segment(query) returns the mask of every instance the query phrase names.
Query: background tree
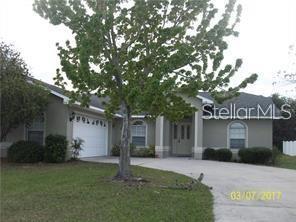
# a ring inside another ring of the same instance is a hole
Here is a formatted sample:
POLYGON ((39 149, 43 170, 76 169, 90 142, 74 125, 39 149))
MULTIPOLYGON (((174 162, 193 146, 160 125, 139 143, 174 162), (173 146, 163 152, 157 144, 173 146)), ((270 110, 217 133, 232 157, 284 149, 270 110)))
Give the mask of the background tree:
POLYGON ((61 65, 61 70, 57 70, 56 83, 61 86, 66 86, 63 76, 63 72, 73 85, 71 98, 87 105, 91 94, 93 93, 100 97, 110 97, 105 109, 108 117, 121 108, 123 120, 118 178, 127 178, 131 176, 130 167, 130 155, 129 151, 131 115, 146 112, 153 117, 163 115, 174 121, 179 120, 192 113, 194 109, 182 99, 181 94, 189 96, 196 96, 199 91, 209 91, 219 101, 229 98, 237 94, 240 89, 255 81, 258 75, 254 74, 244 80, 236 87, 229 87, 230 79, 243 63, 239 58, 234 65, 222 65, 223 55, 228 46, 226 41, 228 37, 239 35, 235 28, 240 19, 242 8, 233 0, 229 0, 223 12, 219 15, 211 0, 109 0, 64 0, 60 1, 52 0, 35 0, 34 9, 39 15, 48 20, 54 25, 63 24, 72 31, 75 42, 66 41, 64 46, 57 44, 61 65))
MULTIPOLYGON (((275 104, 279 109, 285 104, 291 105, 289 106, 291 107, 286 107, 291 114, 291 118, 287 119, 273 120, 273 144, 279 148, 282 152, 282 142, 285 141, 295 141, 296 139, 296 99, 280 96, 278 94, 274 94, 272 97, 275 104)), ((281 116, 288 117, 288 114, 284 111, 281 116)))
POLYGON ((27 81, 29 77, 29 73, 26 65, 23 59, 21 58, 19 53, 12 49, 12 47, 0 41, 0 70, 1 86, 0 90, 1 100, 1 141, 4 141, 7 135, 12 129, 17 128, 21 124, 29 124, 34 118, 42 113, 47 103, 48 92, 38 85, 29 83, 27 81))
POLYGON ((296 45, 290 45, 289 48, 289 53, 288 51, 289 58, 286 65, 284 69, 278 71, 274 77, 275 81, 274 79, 273 85, 278 92, 281 91, 292 97, 292 96, 296 96, 296 45))

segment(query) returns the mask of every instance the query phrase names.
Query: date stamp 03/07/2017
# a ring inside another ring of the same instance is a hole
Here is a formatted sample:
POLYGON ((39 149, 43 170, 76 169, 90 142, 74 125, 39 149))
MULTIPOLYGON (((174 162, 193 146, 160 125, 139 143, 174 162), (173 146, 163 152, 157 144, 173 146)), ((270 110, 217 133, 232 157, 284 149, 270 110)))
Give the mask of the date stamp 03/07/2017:
POLYGON ((282 192, 280 191, 231 191, 229 195, 230 200, 237 201, 278 201, 282 200, 282 192))

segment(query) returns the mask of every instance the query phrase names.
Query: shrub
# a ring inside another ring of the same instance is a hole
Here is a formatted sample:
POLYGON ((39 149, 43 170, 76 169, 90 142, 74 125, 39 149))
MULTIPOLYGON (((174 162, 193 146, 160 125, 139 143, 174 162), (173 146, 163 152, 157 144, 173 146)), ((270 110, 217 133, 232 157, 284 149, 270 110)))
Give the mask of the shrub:
POLYGON ((250 148, 240 149, 238 155, 239 153, 239 155, 241 162, 245 163, 260 164, 265 164, 270 161, 270 160, 272 156, 272 150, 268 148, 258 147, 253 147, 255 148, 250 148))
MULTIPOLYGON (((149 148, 137 148, 133 145, 131 143, 130 148, 130 155, 133 157, 155 157, 155 147, 154 145, 150 145, 149 148)), ((119 156, 120 154, 120 147, 119 145, 115 145, 112 147, 111 154, 113 156, 119 156)))
POLYGON ((149 157, 155 157, 155 145, 149 145, 148 151, 149 157))
POLYGON ((50 135, 46 137, 45 145, 44 158, 45 162, 56 163, 64 162, 66 157, 67 147, 68 143, 65 136, 59 135, 50 135))
POLYGON ((78 137, 75 140, 74 138, 71 144, 72 152, 72 158, 73 160, 77 160, 79 156, 81 150, 83 150, 82 146, 84 142, 84 140, 78 137))
POLYGON ((115 144, 115 146, 114 144, 111 151, 111 155, 114 156, 119 156, 120 154, 120 146, 115 144))
POLYGON ((137 148, 133 150, 132 155, 134 157, 155 157, 155 146, 151 145, 147 148, 137 148))
POLYGON ((221 161, 230 162, 232 158, 232 154, 231 150, 226 148, 224 148, 216 150, 216 153, 215 154, 216 160, 221 161))
POLYGON ((202 159, 207 160, 215 160, 216 158, 216 153, 215 149, 210 148, 206 148, 203 153, 202 158, 202 159))
POLYGON ((7 155, 8 161, 22 163, 34 163, 39 162, 43 160, 43 150, 44 152, 43 146, 40 145, 34 142, 26 141, 19 141, 9 146, 7 155))

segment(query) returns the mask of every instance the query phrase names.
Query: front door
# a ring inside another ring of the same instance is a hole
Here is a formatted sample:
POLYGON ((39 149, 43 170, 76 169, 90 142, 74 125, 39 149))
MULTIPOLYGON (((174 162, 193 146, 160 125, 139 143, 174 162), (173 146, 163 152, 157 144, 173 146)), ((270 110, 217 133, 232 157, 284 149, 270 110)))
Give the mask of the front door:
POLYGON ((192 138, 191 140, 192 134, 191 123, 187 122, 181 122, 179 123, 174 123, 173 126, 173 147, 172 154, 178 156, 191 156, 192 152, 192 138))

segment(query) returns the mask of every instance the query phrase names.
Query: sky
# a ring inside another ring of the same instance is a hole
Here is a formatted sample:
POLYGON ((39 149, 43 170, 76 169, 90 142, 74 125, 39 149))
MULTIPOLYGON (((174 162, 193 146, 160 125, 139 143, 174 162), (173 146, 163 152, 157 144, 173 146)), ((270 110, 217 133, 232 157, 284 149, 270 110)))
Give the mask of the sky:
MULTIPOLYGON (((257 73, 259 77, 256 83, 247 87, 243 91, 259 95, 269 96, 273 93, 277 92, 292 97, 296 96, 296 92, 291 90, 296 86, 285 82, 281 82, 275 86, 272 84, 275 80, 276 73, 280 70, 287 69, 291 63, 291 58, 288 53, 289 45, 293 44, 296 45, 296 0, 239 0, 243 7, 241 22, 238 27, 240 34, 238 38, 232 38, 229 42, 229 48, 226 54, 226 61, 233 64, 236 58, 243 58, 243 65, 234 78, 232 84, 235 85, 248 76, 253 73, 257 73)), ((13 44, 15 49, 19 51, 28 65, 32 75, 36 78, 49 83, 54 83, 53 78, 59 65, 59 61, 55 44, 58 42, 62 43, 71 38, 71 31, 62 26, 53 26, 46 20, 42 18, 32 10, 32 6, 33 0, 0 0, 0 40, 6 43, 13 44)), ((215 0, 219 9, 223 9, 224 0, 215 0)))

